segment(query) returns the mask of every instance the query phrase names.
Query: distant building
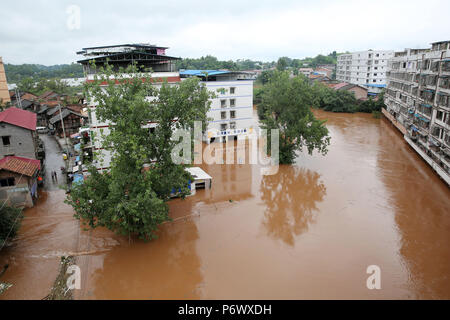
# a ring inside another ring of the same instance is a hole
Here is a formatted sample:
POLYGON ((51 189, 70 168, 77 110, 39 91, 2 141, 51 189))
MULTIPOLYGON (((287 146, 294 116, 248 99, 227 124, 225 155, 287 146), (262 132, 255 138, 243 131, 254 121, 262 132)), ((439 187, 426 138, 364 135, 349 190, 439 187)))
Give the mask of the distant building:
POLYGON ((381 92, 382 89, 386 87, 386 76, 388 60, 393 57, 394 52, 385 50, 370 50, 338 55, 337 60, 336 79, 344 82, 361 85, 367 88, 369 95, 375 95, 381 92))
POLYGON ((0 159, 6 156, 19 156, 33 159, 37 158, 36 151, 37 153, 37 142, 36 127, 37 117, 35 113, 23 110, 13 107, 12 107, 0 112, 0 159))
POLYGON ((298 69, 299 73, 300 73, 306 76, 307 77, 308 77, 315 71, 311 68, 300 68, 298 69))
POLYGON ((309 80, 312 82, 316 82, 316 81, 324 83, 328 83, 333 80, 325 75, 321 74, 315 73, 310 74, 309 76, 309 80))
POLYGON ((37 192, 38 182, 41 166, 40 161, 38 160, 14 156, 9 156, 0 159, 0 202, 6 202, 9 206, 24 207, 32 207, 34 204, 34 200, 38 197, 37 192))
POLYGON ((388 66, 388 83, 385 95, 386 109, 382 111, 390 121, 404 134, 404 138, 423 159, 450 185, 450 41, 433 42, 431 49, 407 49, 395 53, 388 66))
POLYGON ((5 70, 4 67, 1 56, 0 59, 0 103, 2 103, 4 104, 11 101, 10 98, 6 76, 5 70))
POLYGON ((50 129, 54 129, 56 134, 61 137, 62 137, 65 131, 66 136, 76 133, 78 133, 80 127, 84 124, 87 119, 87 117, 75 111, 70 108, 63 108, 60 113, 58 108, 56 107, 52 109, 57 111, 53 116, 48 122, 50 129), (64 131, 61 121, 63 118, 64 131))
POLYGON ((367 99, 368 93, 368 89, 360 85, 345 83, 347 82, 340 82, 342 83, 338 83, 328 84, 329 87, 337 91, 338 90, 352 92, 357 100, 363 100, 367 99))
POLYGON ((186 70, 180 72, 180 78, 199 77, 209 90, 215 92, 217 97, 212 100, 211 106, 207 116, 212 119, 209 123, 203 139, 208 143, 215 141, 220 141, 224 142, 228 139, 235 139, 239 140, 244 139, 253 132, 253 77, 249 74, 245 72, 224 71, 210 70, 186 70), (223 91, 217 92, 218 88, 223 91))
POLYGON ((317 67, 314 71, 315 73, 322 74, 328 77, 329 78, 331 78, 333 73, 333 68, 325 67, 317 67))

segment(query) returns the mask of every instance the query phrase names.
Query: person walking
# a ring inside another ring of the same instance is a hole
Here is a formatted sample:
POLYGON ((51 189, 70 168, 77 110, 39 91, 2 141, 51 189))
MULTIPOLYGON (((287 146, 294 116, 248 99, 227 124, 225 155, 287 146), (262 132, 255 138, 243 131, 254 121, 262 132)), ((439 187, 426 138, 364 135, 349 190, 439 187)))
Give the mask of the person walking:
POLYGON ((57 176, 57 172, 55 170, 54 173, 56 183, 58 180, 57 176))

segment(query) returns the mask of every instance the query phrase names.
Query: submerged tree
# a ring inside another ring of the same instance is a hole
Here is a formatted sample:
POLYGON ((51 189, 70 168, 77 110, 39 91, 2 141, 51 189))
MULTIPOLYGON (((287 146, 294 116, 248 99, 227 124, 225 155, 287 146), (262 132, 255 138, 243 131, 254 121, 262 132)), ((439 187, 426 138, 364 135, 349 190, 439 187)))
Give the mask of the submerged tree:
POLYGON ((288 72, 283 72, 275 71, 269 82, 265 85, 259 112, 261 119, 263 129, 278 129, 280 134, 279 153, 280 163, 293 163, 295 158, 296 151, 301 151, 305 147, 310 155, 315 150, 323 154, 326 154, 330 139, 328 135, 328 130, 325 126, 323 121, 316 119, 310 109, 314 103, 313 98, 308 81, 303 77, 298 77, 290 78, 288 72))
POLYGON ((101 121, 110 123, 109 134, 103 136, 103 148, 112 152, 112 157, 109 173, 100 174, 94 167, 90 169, 91 174, 84 183, 75 185, 71 191, 66 202, 72 205, 76 212, 75 217, 81 219, 91 227, 104 226, 123 235, 137 235, 143 239, 152 239, 159 224, 169 219, 167 203, 173 189, 183 198, 189 193, 188 182, 191 177, 184 169, 183 165, 172 163, 171 152, 178 141, 172 139, 173 130, 193 128, 194 121, 206 121, 206 114, 209 108, 209 99, 211 95, 198 79, 189 79, 175 85, 163 82, 159 89, 153 84, 154 80, 148 73, 139 73, 136 65, 115 72, 109 65, 100 69, 95 80, 86 85, 86 94, 92 101, 96 101, 96 116, 101 121), (152 132, 147 125, 150 121, 158 124, 152 132), (143 170, 144 164, 151 164, 148 170, 143 170))

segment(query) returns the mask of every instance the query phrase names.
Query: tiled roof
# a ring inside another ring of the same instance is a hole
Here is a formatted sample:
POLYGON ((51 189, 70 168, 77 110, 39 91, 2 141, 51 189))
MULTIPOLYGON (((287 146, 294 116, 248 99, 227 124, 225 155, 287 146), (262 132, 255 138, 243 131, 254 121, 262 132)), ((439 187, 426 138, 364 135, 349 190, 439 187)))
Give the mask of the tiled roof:
POLYGON ((349 83, 343 82, 335 84, 332 88, 335 90, 339 90, 339 89, 344 87, 348 85, 349 85, 349 83))
POLYGON ((28 176, 33 176, 37 170, 40 170, 40 160, 31 159, 22 157, 12 156, 7 156, 0 160, 0 170, 6 170, 28 176))
POLYGON ((12 107, 0 112, 0 123, 4 122, 21 127, 31 130, 36 131, 36 125, 37 117, 35 113, 20 109, 12 107))

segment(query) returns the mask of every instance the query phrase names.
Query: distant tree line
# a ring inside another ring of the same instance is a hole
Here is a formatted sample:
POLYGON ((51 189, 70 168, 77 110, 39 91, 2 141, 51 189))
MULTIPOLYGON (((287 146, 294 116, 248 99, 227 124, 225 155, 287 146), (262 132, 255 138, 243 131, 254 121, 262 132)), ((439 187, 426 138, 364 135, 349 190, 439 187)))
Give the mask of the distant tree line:
MULTIPOLYGON (((237 71, 248 70, 262 70, 274 67, 281 71, 288 69, 297 69, 301 67, 310 67, 314 68, 322 64, 336 64, 338 53, 335 51, 325 56, 320 54, 313 58, 308 57, 303 59, 290 58, 285 56, 280 58, 276 61, 266 62, 248 59, 228 60, 219 60, 215 57, 210 55, 203 56, 199 58, 184 58, 176 62, 177 69, 225 69, 237 71)), ((19 65, 9 64, 5 64, 5 69, 8 83, 16 83, 26 78, 31 78, 35 81, 42 79, 67 78, 73 78, 84 77, 82 65, 75 63, 70 64, 64 64, 48 66, 37 64, 23 64, 19 65)))
POLYGON ((76 63, 66 64, 47 66, 36 64, 20 64, 22 65, 5 64, 5 70, 7 78, 8 83, 16 83, 26 78, 31 78, 35 80, 43 79, 60 78, 74 78, 83 77, 83 69, 81 65, 76 63))
POLYGON ((65 82, 60 79, 54 78, 56 79, 40 79, 37 81, 31 77, 28 77, 21 80, 17 83, 18 90, 21 92, 28 92, 33 94, 39 96, 46 92, 51 91, 60 94, 66 94, 70 95, 80 91, 82 88, 75 87, 71 87, 65 82))

